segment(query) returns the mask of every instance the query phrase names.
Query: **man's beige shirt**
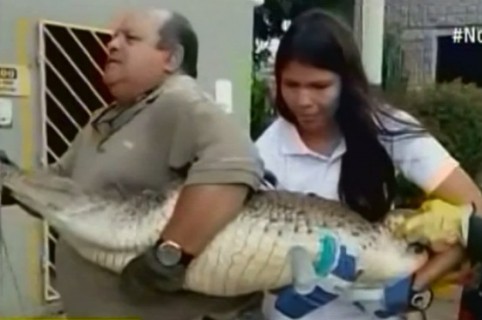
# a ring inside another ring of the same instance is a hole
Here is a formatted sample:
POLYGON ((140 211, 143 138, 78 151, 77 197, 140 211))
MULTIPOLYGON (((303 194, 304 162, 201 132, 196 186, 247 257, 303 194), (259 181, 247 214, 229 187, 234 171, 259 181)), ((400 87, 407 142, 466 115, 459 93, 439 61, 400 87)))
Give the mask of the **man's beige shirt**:
POLYGON ((113 106, 102 109, 95 113, 90 122, 76 137, 71 147, 55 166, 62 175, 70 176, 84 187, 93 190, 102 190, 106 188, 115 188, 122 192, 136 192, 147 189, 159 190, 176 177, 185 177, 185 184, 242 183, 254 188, 258 188, 263 172, 263 166, 256 149, 249 136, 241 127, 200 89, 193 78, 180 75, 171 77, 161 86, 138 101, 134 106, 127 108, 113 106))

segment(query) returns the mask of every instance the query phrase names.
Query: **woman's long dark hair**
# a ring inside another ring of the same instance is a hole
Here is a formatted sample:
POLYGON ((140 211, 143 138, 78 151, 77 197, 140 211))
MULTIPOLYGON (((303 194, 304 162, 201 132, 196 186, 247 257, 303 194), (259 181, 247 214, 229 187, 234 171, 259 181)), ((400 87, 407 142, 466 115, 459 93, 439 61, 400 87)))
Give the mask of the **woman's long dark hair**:
POLYGON ((372 92, 363 67, 359 51, 351 30, 343 23, 336 18, 320 9, 312 9, 298 16, 292 23, 280 42, 275 61, 276 93, 276 103, 277 112, 288 121, 297 126, 296 119, 286 106, 281 93, 281 78, 283 70, 289 62, 294 61, 336 73, 341 79, 341 89, 338 109, 335 114, 335 119, 344 137, 347 149, 342 159, 341 174, 338 189, 340 200, 370 221, 379 221, 384 218, 392 205, 396 194, 396 185, 395 168, 392 160, 380 141, 380 137, 390 138, 407 134, 418 134, 424 132, 423 128, 412 122, 405 124, 400 131, 391 131, 384 127, 379 119, 381 114, 398 122, 404 122, 385 109, 381 102, 377 100, 372 92))

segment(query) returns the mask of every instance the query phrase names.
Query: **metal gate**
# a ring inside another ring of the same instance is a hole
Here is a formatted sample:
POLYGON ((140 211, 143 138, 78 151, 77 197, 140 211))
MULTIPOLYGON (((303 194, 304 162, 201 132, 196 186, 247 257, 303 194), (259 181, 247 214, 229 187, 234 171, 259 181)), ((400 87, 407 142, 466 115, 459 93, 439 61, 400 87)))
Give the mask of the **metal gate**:
MULTIPOLYGON (((112 98, 102 82, 102 68, 108 55, 106 45, 110 38, 110 31, 81 26, 72 25, 50 21, 40 21, 39 26, 39 50, 38 54, 40 71, 40 83, 42 143, 42 165, 47 166, 56 162, 68 148, 78 132, 88 121, 93 111, 112 102, 112 98)), ((61 298, 55 288, 55 281, 54 250, 57 239, 57 235, 54 229, 44 223, 43 252, 44 299, 49 302, 61 298)))

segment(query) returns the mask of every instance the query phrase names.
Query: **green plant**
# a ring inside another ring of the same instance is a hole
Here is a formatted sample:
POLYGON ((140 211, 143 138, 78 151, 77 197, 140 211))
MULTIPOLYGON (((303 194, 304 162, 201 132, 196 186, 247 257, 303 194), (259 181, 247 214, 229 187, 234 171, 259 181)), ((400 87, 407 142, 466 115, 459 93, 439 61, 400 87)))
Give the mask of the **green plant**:
POLYGON ((482 170, 482 88, 479 88, 473 84, 465 84, 459 79, 448 83, 428 86, 424 90, 407 95, 408 101, 407 107, 410 112, 419 119, 430 129, 432 133, 452 155, 460 161, 462 167, 467 171, 470 176, 474 177, 482 170))
POLYGON ((267 83, 267 80, 260 76, 253 75, 252 80, 250 117, 251 117, 250 129, 251 139, 256 140, 259 136, 265 129, 274 115, 274 111, 270 103, 270 89, 267 83))
MULTIPOLYGON (((482 89, 477 87, 473 84, 465 84, 458 79, 453 82, 428 85, 419 90, 410 90, 393 104, 404 109, 417 118, 430 132, 460 163, 462 168, 474 179, 482 172, 482 89)), ((415 198, 420 200, 421 194, 419 190, 402 178, 400 182, 400 191, 403 203, 411 202, 415 198)))

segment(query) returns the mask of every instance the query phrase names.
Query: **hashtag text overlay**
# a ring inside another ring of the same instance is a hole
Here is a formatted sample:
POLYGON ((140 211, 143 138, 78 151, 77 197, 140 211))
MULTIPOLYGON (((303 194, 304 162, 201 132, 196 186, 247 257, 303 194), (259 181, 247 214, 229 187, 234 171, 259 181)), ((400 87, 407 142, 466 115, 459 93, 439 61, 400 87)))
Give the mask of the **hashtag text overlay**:
POLYGON ((453 30, 452 35, 452 39, 453 43, 475 44, 476 43, 482 44, 482 27, 471 26, 469 27, 455 27, 453 30))

